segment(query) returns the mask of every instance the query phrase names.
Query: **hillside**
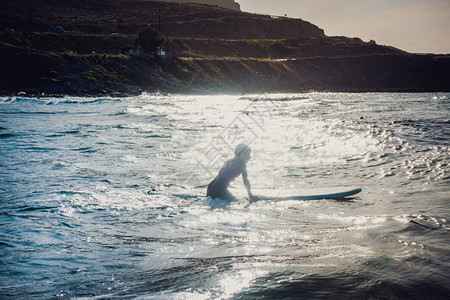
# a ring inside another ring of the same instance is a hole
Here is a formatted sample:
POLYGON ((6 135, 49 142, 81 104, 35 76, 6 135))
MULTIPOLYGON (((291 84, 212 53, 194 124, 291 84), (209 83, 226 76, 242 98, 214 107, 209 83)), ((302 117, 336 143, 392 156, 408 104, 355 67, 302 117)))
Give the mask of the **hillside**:
POLYGON ((29 0, 24 7, 22 1, 1 0, 0 7, 0 49, 2 67, 0 71, 0 94, 10 94, 22 91, 35 95, 42 93, 84 95, 113 94, 133 94, 148 91, 211 93, 222 92, 294 92, 314 90, 333 91, 450 91, 450 57, 443 55, 427 55, 411 54, 398 49, 355 38, 325 36, 323 30, 317 26, 303 20, 246 13, 210 5, 163 2, 140 0, 29 0), (134 48, 137 34, 149 25, 159 29, 170 41, 168 59, 154 59, 128 56, 125 49, 134 48), (63 28, 64 32, 54 31, 55 25, 63 28))
POLYGON ((299 19, 281 18, 245 13, 210 5, 151 1, 145 0, 33 0, 24 5, 24 1, 2 0, 0 4, 0 28, 13 28, 17 30, 28 30, 30 26, 30 2, 32 12, 31 16, 33 31, 38 32, 48 32, 50 27, 58 25, 63 27, 66 32, 88 34, 109 34, 114 33, 135 35, 142 29, 149 25, 157 26, 161 23, 161 31, 170 37, 195 38, 256 38, 260 39, 275 38, 291 38, 317 36, 324 36, 323 30, 308 22, 299 19))

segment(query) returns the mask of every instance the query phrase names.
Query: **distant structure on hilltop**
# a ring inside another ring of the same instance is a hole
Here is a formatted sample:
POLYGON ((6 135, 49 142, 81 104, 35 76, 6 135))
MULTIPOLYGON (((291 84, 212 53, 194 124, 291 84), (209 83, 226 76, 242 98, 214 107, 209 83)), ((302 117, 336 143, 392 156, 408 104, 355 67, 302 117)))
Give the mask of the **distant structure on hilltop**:
POLYGON ((212 5, 216 5, 216 6, 234 10, 237 11, 241 11, 240 6, 241 5, 233 0, 159 0, 157 1, 167 2, 188 3, 205 4, 212 5))

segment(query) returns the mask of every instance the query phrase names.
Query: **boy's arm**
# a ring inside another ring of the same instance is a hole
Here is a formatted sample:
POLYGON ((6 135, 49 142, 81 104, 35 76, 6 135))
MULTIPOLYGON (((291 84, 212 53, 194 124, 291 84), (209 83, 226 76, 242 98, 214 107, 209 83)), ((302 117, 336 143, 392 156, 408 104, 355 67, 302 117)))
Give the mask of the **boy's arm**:
POLYGON ((258 197, 253 195, 251 191, 251 186, 249 181, 248 178, 244 177, 243 180, 244 185, 247 191, 249 198, 251 202, 259 200, 258 199, 258 197))

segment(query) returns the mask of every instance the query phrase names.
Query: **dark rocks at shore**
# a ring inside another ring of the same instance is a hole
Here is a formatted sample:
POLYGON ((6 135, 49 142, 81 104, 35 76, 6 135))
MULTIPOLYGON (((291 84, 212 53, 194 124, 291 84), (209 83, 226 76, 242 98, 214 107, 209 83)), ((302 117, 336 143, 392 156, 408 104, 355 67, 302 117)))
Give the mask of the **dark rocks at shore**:
POLYGON ((433 55, 408 55, 388 54, 329 58, 322 57, 282 60, 273 60, 248 58, 222 59, 218 58, 152 59, 125 56, 99 55, 35 54, 10 55, 7 60, 8 64, 0 72, 0 94, 9 95, 25 91, 28 95, 57 94, 85 96, 90 95, 134 95, 144 92, 195 93, 252 93, 326 91, 351 92, 423 92, 450 91, 450 57, 433 55))

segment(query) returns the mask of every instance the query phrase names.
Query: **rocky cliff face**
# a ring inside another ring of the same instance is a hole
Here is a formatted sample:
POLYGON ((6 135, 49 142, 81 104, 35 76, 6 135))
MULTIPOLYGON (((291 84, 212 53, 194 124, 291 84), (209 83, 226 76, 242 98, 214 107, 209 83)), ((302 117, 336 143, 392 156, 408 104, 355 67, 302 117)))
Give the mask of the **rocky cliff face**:
POLYGON ((286 60, 273 60, 249 58, 222 59, 218 58, 172 58, 158 61, 126 56, 98 55, 52 54, 17 55, 4 54, 3 68, 0 68, 0 95, 14 94, 23 91, 30 95, 52 94, 87 95, 111 95, 138 94, 142 92, 199 93, 261 93, 322 91, 347 92, 450 92, 450 56, 422 55, 378 54, 346 57, 316 57, 286 60))
POLYGON ((214 5, 216 6, 234 10, 237 11, 241 11, 240 8, 240 4, 235 2, 234 0, 157 0, 159 1, 166 2, 187 3, 205 4, 210 5, 214 5))

